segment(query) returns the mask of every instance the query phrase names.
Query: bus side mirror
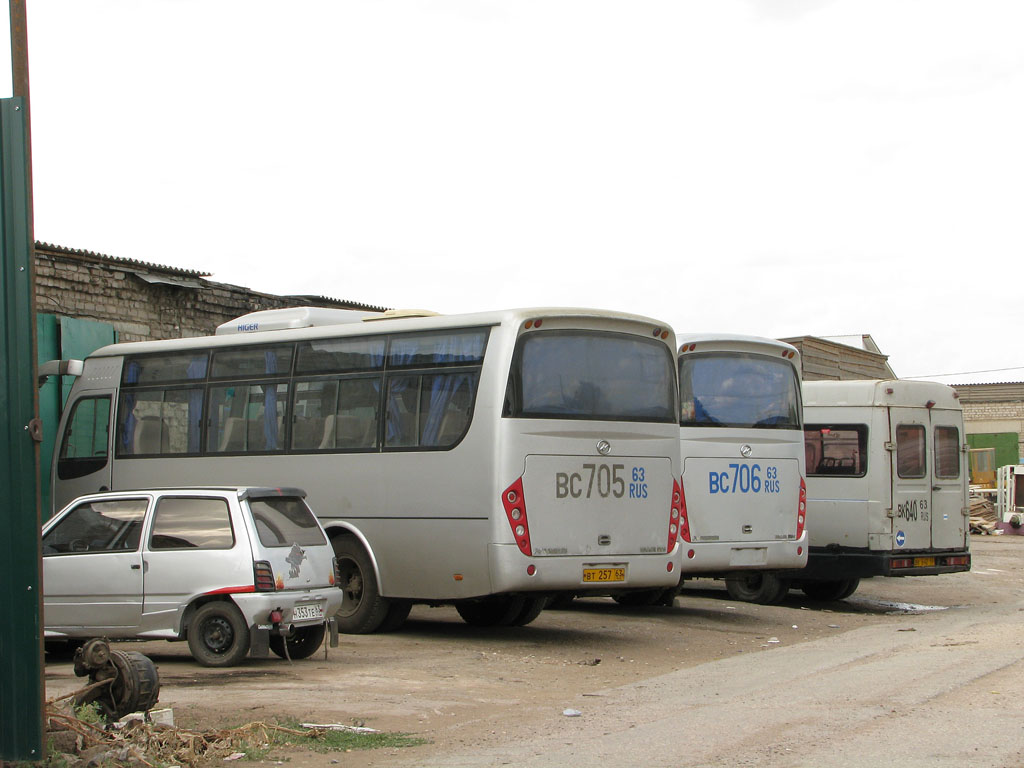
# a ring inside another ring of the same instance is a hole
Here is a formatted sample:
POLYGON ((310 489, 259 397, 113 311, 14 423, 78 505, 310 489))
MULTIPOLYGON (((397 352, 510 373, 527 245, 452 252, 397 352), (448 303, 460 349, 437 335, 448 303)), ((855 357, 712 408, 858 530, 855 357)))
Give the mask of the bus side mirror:
POLYGON ((50 360, 38 367, 38 386, 41 387, 46 381, 49 376, 55 376, 66 375, 77 376, 81 375, 84 369, 84 364, 83 360, 69 359, 63 360, 50 360))

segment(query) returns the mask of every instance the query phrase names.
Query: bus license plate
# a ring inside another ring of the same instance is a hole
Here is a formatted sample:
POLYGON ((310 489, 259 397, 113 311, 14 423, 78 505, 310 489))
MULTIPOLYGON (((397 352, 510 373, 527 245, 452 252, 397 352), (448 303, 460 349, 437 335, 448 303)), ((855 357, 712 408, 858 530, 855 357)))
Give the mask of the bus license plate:
POLYGON ((604 582, 624 582, 626 569, 621 567, 616 567, 612 568, 583 568, 583 583, 604 582))
POLYGON ((322 604, 314 604, 312 605, 301 605, 293 607, 292 616, 292 621, 315 619, 322 619, 324 615, 324 609, 322 604))
POLYGON ((915 557, 913 560, 913 565, 916 567, 934 567, 936 563, 935 557, 915 557))

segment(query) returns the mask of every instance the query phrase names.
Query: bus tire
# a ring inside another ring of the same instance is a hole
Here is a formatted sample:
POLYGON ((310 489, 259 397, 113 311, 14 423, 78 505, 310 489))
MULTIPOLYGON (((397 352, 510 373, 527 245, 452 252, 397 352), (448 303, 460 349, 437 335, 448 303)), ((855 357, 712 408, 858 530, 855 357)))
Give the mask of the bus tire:
POLYGON ((372 563, 364 548, 353 536, 341 536, 333 539, 332 544, 337 558, 340 575, 338 586, 345 593, 342 605, 334 616, 340 632, 350 634, 368 634, 377 631, 386 619, 391 602, 381 597, 372 563))
POLYGON ((650 589, 648 590, 637 590, 613 596, 613 600, 620 605, 628 607, 647 607, 659 604, 663 597, 665 589, 650 589))
POLYGON ((473 626, 483 627, 508 626, 523 612, 526 601, 525 597, 510 595, 498 595, 478 600, 460 602, 456 604, 456 609, 464 621, 473 626))
POLYGON ((225 667, 237 665, 243 660, 250 648, 250 631, 241 612, 231 601, 216 601, 204 604, 197 609, 189 622, 187 636, 189 649, 196 662, 205 667, 225 667))
POLYGON ((813 599, 825 601, 833 601, 845 599, 854 593, 859 585, 859 578, 850 578, 848 579, 804 582, 801 586, 803 593, 813 599))
POLYGON ((547 608, 555 610, 564 610, 573 606, 576 595, 574 592, 556 592, 548 597, 547 608))
POLYGON ((781 603, 787 595, 789 590, 789 583, 772 573, 754 571, 727 576, 725 580, 728 593, 734 600, 769 605, 781 603))
POLYGON ((271 635, 269 639, 270 650, 279 657, 294 660, 302 660, 310 657, 321 647, 326 633, 326 623, 312 626, 295 628, 289 636, 277 635, 271 635))
POLYGON ((526 597, 524 606, 517 616, 510 622, 509 626, 524 626, 529 624, 537 618, 547 606, 549 597, 545 596, 526 597))
POLYGON ((411 610, 412 602, 405 600, 391 600, 387 614, 377 631, 382 633, 395 631, 403 625, 407 618, 411 610))

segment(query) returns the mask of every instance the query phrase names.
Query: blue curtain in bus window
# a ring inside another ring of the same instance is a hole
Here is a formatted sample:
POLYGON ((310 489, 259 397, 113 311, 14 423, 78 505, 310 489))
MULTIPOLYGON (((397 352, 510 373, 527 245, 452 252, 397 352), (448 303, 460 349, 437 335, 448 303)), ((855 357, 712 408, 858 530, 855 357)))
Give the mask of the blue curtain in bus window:
MULTIPOLYGON (((201 449, 201 429, 203 396, 204 392, 202 388, 196 388, 189 391, 188 399, 187 452, 192 453, 199 453, 201 449)), ((188 365, 186 374, 188 379, 197 380, 206 378, 207 357, 203 355, 192 360, 188 365)))
MULTIPOLYGON (((128 393, 123 400, 123 407, 126 413, 120 436, 121 455, 127 455, 132 453, 137 420, 134 414, 136 399, 134 394, 128 393)), ((133 361, 127 364, 124 380, 124 384, 135 384, 139 381, 140 368, 139 364, 133 361)))
MULTIPOLYGON (((264 394, 264 433, 266 450, 278 450, 277 395, 277 386, 273 384, 266 384, 264 394)), ((277 358, 274 352, 269 350, 265 352, 266 374, 272 375, 277 373, 277 358)))

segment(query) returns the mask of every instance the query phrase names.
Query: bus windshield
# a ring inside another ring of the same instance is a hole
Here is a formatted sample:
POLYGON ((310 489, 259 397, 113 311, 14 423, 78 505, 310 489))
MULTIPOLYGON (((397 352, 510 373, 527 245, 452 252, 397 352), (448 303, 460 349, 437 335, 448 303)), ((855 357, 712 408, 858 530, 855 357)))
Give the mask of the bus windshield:
POLYGON ((680 426, 786 429, 800 429, 799 385, 796 372, 791 364, 756 354, 720 352, 685 356, 680 359, 680 426))
POLYGON ((663 343, 632 335, 584 331, 546 331, 522 336, 513 362, 506 401, 505 415, 514 417, 658 422, 673 422, 675 408, 674 377, 672 354, 663 343))

